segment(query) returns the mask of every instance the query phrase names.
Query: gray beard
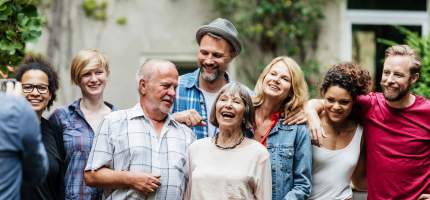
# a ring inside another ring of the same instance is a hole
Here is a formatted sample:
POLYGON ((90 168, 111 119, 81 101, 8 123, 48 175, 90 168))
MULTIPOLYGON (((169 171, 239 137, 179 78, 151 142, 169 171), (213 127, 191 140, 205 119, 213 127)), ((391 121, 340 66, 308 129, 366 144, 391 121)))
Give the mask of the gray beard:
POLYGON ((220 75, 219 70, 216 70, 215 73, 211 74, 204 73, 203 68, 202 70, 203 72, 201 74, 202 79, 209 82, 209 83, 213 83, 219 76, 220 75))

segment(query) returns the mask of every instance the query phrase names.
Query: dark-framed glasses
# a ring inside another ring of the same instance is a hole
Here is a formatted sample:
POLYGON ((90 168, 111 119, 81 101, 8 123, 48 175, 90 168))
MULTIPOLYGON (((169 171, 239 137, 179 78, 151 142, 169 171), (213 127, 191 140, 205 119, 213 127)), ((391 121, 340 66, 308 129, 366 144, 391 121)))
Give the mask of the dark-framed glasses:
POLYGON ((22 84, 22 89, 24 93, 31 93, 34 89, 35 88, 37 89, 38 93, 42 94, 46 94, 49 90, 48 85, 44 84, 22 84))

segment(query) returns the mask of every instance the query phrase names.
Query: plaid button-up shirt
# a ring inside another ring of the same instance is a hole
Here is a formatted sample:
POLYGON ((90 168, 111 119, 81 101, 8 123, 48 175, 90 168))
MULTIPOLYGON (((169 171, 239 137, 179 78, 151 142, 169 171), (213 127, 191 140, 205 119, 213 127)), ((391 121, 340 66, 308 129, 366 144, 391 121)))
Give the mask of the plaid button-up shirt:
MULTIPOLYGON (((65 200, 95 200, 101 198, 101 189, 87 186, 85 183, 83 175, 86 162, 91 149, 91 146, 93 142, 94 132, 89 124, 85 119, 84 115, 80 108, 80 98, 67 107, 62 107, 54 111, 54 113, 50 116, 49 121, 61 127, 63 131, 63 138, 66 155, 65 159, 67 167, 65 177, 65 200)), ((106 102, 104 103, 113 110, 115 110, 114 106, 106 102)))
MULTIPOLYGON (((189 128, 182 124, 175 121, 169 116, 167 118, 159 135, 155 133, 153 126, 149 119, 145 115, 139 103, 132 108, 111 113, 105 118, 99 131, 96 136, 85 170, 96 170, 103 167, 107 167, 114 170, 143 172, 161 176, 161 185, 157 190, 153 199, 162 200, 182 200, 185 189, 188 179, 188 166, 187 162, 188 150, 188 146, 195 140, 195 136, 189 128)), ((142 193, 130 188, 119 188, 117 189, 105 189, 102 196, 106 199, 145 199, 142 193)))
MULTIPOLYGON (((209 117, 205 106, 209 106, 209 110, 212 105, 206 105, 203 93, 199 90, 199 78, 200 68, 193 72, 180 76, 178 86, 176 92, 176 99, 175 103, 173 107, 173 113, 191 109, 195 109, 202 117, 204 122, 209 123, 209 117)), ((196 126, 192 127, 193 132, 195 133, 198 139, 208 137, 208 125, 204 126, 196 126)), ((229 76, 225 73, 226 82, 230 82, 229 76)))

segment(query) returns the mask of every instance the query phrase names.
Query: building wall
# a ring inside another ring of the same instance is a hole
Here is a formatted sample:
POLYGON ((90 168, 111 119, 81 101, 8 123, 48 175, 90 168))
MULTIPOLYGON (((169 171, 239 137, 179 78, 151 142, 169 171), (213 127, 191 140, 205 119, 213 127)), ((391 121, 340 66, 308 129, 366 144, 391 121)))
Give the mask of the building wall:
MULTIPOLYGON (((105 100, 113 103, 121 108, 129 107, 135 104, 138 98, 136 87, 135 74, 141 61, 147 58, 162 58, 177 61, 195 62, 197 46, 195 39, 195 32, 199 26, 213 20, 212 5, 204 1, 194 0, 160 0, 156 1, 148 0, 109 0, 108 17, 106 22, 95 21, 87 18, 81 8, 80 1, 66 1, 71 5, 64 5, 65 9, 62 19, 63 25, 61 29, 60 46, 55 58, 50 58, 59 70, 61 81, 61 89, 58 100, 55 106, 67 104, 80 96, 79 89, 71 84, 69 76, 69 67, 72 56, 81 49, 90 48, 97 48, 106 54, 110 62, 111 73, 105 93, 105 100), (126 16, 127 24, 123 26, 116 24, 115 19, 120 16, 126 16), (67 57, 68 51, 72 53, 67 57)), ((40 52, 46 55, 48 46, 49 33, 46 29, 37 43, 29 45, 32 51, 40 52)), ((52 12, 47 8, 48 22, 52 21, 52 12)))

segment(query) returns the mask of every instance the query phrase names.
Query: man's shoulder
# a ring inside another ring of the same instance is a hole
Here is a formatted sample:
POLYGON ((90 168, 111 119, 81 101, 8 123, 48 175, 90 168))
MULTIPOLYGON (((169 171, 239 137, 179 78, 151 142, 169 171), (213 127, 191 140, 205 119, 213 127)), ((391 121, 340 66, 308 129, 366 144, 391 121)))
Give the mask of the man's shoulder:
POLYGON ((23 97, 19 97, 8 95, 1 94, 0 99, 1 104, 0 109, 0 114, 4 116, 17 117, 21 116, 21 115, 29 113, 31 114, 33 111, 28 103, 23 97))
POLYGON ((180 76, 179 79, 179 83, 178 87, 184 87, 193 85, 196 81, 198 77, 199 71, 198 69, 194 71, 180 76))
POLYGON ((193 133, 192 129, 185 125, 177 121, 172 118, 172 122, 176 128, 182 131, 186 138, 187 138, 193 141, 196 140, 196 136, 194 132, 193 133))
POLYGON ((105 120, 107 120, 111 122, 122 121, 127 119, 127 113, 132 109, 125 109, 121 110, 117 110, 113 111, 107 115, 105 116, 105 120))

